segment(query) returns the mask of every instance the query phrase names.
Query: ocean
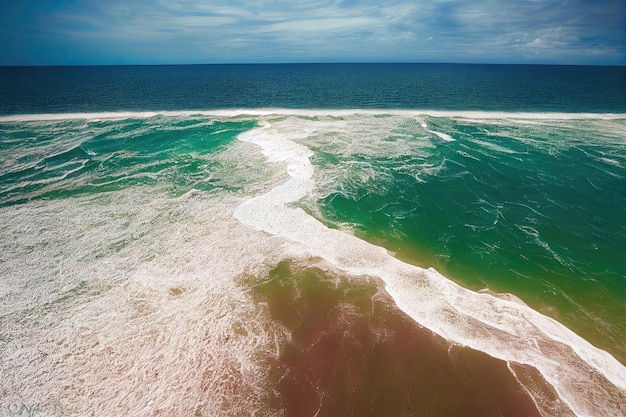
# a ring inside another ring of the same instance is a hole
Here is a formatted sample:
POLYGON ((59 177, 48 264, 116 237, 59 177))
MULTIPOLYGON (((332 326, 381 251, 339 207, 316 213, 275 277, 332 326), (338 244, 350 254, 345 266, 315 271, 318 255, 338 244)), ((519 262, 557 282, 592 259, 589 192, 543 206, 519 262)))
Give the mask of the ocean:
POLYGON ((223 65, 0 68, 0 416, 132 415, 279 416, 626 416, 626 67, 426 64, 279 64, 273 65, 223 65))

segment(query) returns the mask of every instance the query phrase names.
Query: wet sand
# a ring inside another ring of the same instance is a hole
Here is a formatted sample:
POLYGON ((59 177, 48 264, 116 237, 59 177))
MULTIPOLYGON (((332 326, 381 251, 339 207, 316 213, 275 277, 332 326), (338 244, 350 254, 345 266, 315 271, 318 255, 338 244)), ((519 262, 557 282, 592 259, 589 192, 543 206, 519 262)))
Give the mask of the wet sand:
POLYGON ((269 359, 271 382, 275 388, 276 406, 287 416, 462 416, 471 417, 508 416, 531 417, 540 415, 533 401, 509 370, 506 363, 471 349, 453 345, 417 324, 395 306, 392 299, 382 289, 380 282, 367 278, 345 278, 317 267, 301 267, 292 262, 283 262, 271 271, 266 281, 253 287, 253 293, 262 312, 283 327, 286 336, 276 358, 269 359))

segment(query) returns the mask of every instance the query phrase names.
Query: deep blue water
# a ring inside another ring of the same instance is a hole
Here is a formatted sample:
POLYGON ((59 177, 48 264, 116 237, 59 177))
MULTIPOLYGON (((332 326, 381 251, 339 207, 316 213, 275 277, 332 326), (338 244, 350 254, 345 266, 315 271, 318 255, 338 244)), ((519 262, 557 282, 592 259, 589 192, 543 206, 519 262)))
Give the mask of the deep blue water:
POLYGON ((200 110, 230 108, 262 108, 271 107, 305 109, 314 108, 354 108, 471 110, 554 112, 626 112, 626 67, 517 65, 424 64, 264 64, 258 65, 108 66, 76 67, 0 67, 0 114, 11 114, 159 110, 200 110))

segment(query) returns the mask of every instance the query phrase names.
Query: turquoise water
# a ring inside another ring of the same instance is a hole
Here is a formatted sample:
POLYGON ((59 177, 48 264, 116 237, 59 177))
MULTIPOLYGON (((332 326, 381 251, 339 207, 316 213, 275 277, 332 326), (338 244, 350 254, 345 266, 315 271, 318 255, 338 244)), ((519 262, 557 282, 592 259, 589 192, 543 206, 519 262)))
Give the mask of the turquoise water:
MULTIPOLYGON (((535 309, 552 317, 623 363, 626 357, 626 260, 625 256, 626 120, 622 116, 569 114, 469 113, 259 110, 190 113, 11 116, 0 121, 0 262, 1 337, 3 388, 26 407, 53 413, 89 413, 103 404, 106 409, 142 410, 148 400, 179 413, 268 409, 275 405, 268 371, 261 360, 285 349, 276 322, 255 310, 259 301, 237 282, 265 282, 278 262, 295 257, 305 264, 319 258, 338 269, 333 275, 370 275, 384 281, 399 306, 426 329, 442 336, 449 345, 437 345, 438 358, 453 368, 465 364, 451 353, 453 345, 467 346, 502 360, 496 365, 485 355, 480 367, 522 384, 542 411, 568 408, 580 416, 601 405, 617 413, 624 411, 623 366, 557 327, 517 303, 497 304, 502 297, 478 296, 447 285, 449 278, 471 289, 513 294, 535 309), (351 234, 388 249, 397 258, 422 267, 433 267, 446 277, 399 263, 351 234), (539 389, 536 370, 526 375, 525 364, 536 367, 557 391, 539 389), (122 398, 117 388, 134 394, 123 407, 109 398, 122 398), (78 401, 56 402, 69 389, 78 401), (471 303, 479 303, 482 316, 476 316, 471 303), (551 367, 563 359, 563 369, 551 367), (150 371, 135 368, 146 363, 150 371)), ((515 410, 514 402, 531 403, 514 394, 506 407, 515 410)), ((337 306, 353 311, 338 295, 337 306)), ((413 391, 427 382, 417 378, 413 391)), ((367 296, 358 304, 367 312, 367 296)), ((386 334, 378 323, 373 334, 386 334)), ((459 404, 470 399, 458 392, 459 404)), ((410 327, 406 315, 397 318, 410 327)))
POLYGON ((0 68, 0 378, 0 415, 281 415, 359 410, 374 416, 388 410, 413 410, 416 414, 455 415, 465 408, 475 415, 625 415, 626 399, 626 108, 624 67, 401 64, 301 64, 292 65, 0 68))
POLYGON ((401 257, 423 266, 433 266, 446 275, 476 290, 487 288, 497 292, 512 292, 529 304, 567 324, 626 361, 626 252, 626 141, 625 120, 538 120, 527 122, 511 120, 481 120, 426 117, 424 121, 430 130, 449 135, 454 141, 444 140, 410 120, 394 121, 388 132, 370 140, 356 139, 348 131, 319 142, 314 163, 320 166, 324 185, 319 191, 323 216, 338 223, 347 223, 365 238, 396 252, 401 257))
POLYGON ((0 207, 34 200, 66 198, 79 195, 115 191, 134 186, 155 186, 164 188, 173 196, 184 194, 192 189, 207 191, 218 188, 236 190, 242 186, 235 181, 213 175, 221 167, 215 155, 235 139, 236 135, 253 127, 255 122, 217 122, 201 117, 155 118, 112 120, 65 120, 54 122, 5 123, 0 126, 2 160, 0 176, 0 207))

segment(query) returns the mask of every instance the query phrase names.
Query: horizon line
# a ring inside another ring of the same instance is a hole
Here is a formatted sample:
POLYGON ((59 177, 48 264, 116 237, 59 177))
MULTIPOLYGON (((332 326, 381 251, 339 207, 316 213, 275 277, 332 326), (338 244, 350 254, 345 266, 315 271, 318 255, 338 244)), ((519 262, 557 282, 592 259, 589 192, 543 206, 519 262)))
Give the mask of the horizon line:
POLYGON ((52 67, 107 67, 156 66, 221 66, 272 65, 468 65, 485 66, 489 65, 498 66, 544 66, 577 67, 626 67, 626 63, 616 63, 612 64, 608 63, 597 64, 591 63, 581 63, 577 64, 567 63, 515 63, 493 62, 435 62, 393 61, 362 61, 357 62, 349 61, 345 62, 339 61, 323 61, 289 62, 230 62, 208 63, 122 63, 80 64, 22 64, 0 65, 0 68, 29 68, 52 67))

